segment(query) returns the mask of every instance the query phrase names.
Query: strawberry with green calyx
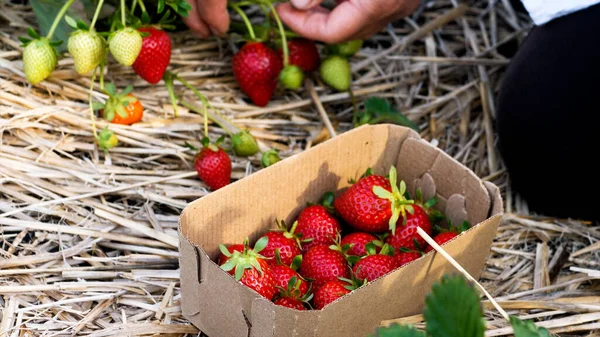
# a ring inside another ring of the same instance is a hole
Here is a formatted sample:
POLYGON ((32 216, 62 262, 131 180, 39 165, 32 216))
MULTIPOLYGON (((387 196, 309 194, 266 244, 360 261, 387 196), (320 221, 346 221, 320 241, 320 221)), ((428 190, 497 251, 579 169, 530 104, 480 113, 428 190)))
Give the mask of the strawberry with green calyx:
POLYGON ((61 45, 63 41, 53 41, 52 38, 60 21, 75 0, 67 0, 64 4, 55 18, 50 28, 46 37, 40 37, 30 26, 27 30, 28 34, 32 39, 23 37, 18 37, 22 44, 24 48, 23 55, 23 70, 28 81, 34 85, 39 83, 49 77, 56 67, 57 63, 57 52, 55 47, 61 45))
POLYGON ((332 204, 334 200, 334 194, 331 192, 327 192, 323 195, 321 204, 316 204, 308 203, 307 207, 301 210, 297 218, 298 224, 296 228, 296 232, 301 235, 302 251, 306 252, 312 247, 318 245, 328 245, 335 244, 336 238, 340 236, 342 231, 341 224, 338 219, 334 216, 332 204))
POLYGON ((274 304, 280 305, 300 310, 306 310, 306 306, 310 308, 310 301, 313 297, 313 293, 310 288, 307 288, 306 284, 307 284, 306 280, 302 279, 300 275, 293 275, 283 287, 278 284, 279 293, 274 298, 274 304))
POLYGON ((142 48, 143 42, 142 34, 137 30, 132 27, 127 27, 126 22, 126 11, 125 0, 121 0, 121 17, 120 28, 109 35, 108 41, 110 53, 111 53, 117 62, 125 66, 131 66, 137 58, 142 48))
POLYGON ((139 32, 149 34, 142 41, 142 47, 139 54, 132 65, 133 70, 144 80, 151 84, 156 84, 162 79, 170 62, 172 49, 172 45, 170 37, 164 30, 154 26, 144 26, 138 29, 139 32))
POLYGON ((234 77, 242 92, 246 94, 255 105, 260 106, 266 106, 270 100, 276 89, 278 82, 279 75, 283 66, 277 52, 269 47, 263 42, 257 39, 252 26, 247 16, 241 9, 240 4, 234 3, 227 4, 236 11, 241 17, 246 25, 250 38, 240 50, 236 52, 232 59, 232 69, 234 77))
POLYGON ((236 155, 244 157, 248 157, 254 155, 260 151, 258 144, 256 140, 248 130, 242 130, 236 133, 231 137, 232 147, 236 155))
MULTIPOLYGON (((460 226, 453 226, 450 221, 448 228, 442 228, 436 225, 437 233, 432 239, 440 246, 449 241, 453 239, 461 233, 469 229, 471 225, 465 220, 460 226)), ((431 251, 434 247, 428 246, 425 250, 426 253, 431 251)))
POLYGON ((324 59, 320 66, 320 77, 329 86, 338 91, 346 91, 350 88, 352 77, 350 65, 347 59, 338 55, 330 55, 324 59))
POLYGON ((366 283, 366 281, 360 282, 353 277, 350 278, 341 277, 327 282, 317 289, 315 290, 313 300, 314 308, 318 310, 322 309, 327 305, 348 294, 366 283))
POLYGON ((295 90, 299 88, 304 79, 304 72, 298 65, 290 64, 289 49, 287 39, 283 25, 273 5, 270 1, 259 1, 259 3, 267 6, 271 11, 271 13, 275 20, 278 27, 281 41, 282 59, 283 67, 279 75, 279 81, 287 89, 295 90))
POLYGON ((270 260, 269 263, 275 279, 276 287, 282 289, 286 288, 292 278, 295 278, 294 284, 300 296, 304 296, 310 289, 311 285, 309 281, 300 275, 298 271, 302 262, 302 255, 297 255, 289 265, 283 264, 278 254, 277 254, 274 260, 270 260))
POLYGON ((31 84, 36 85, 49 77, 56 67, 57 63, 57 52, 55 47, 61 44, 61 41, 51 41, 45 37, 40 37, 33 29, 29 28, 27 29, 28 34, 33 40, 28 38, 20 37, 19 38, 24 48, 23 53, 23 70, 27 79, 31 84))
POLYGON ((234 276, 235 280, 243 284, 252 289, 269 300, 273 298, 277 292, 271 268, 263 256, 258 253, 267 245, 269 239, 262 238, 257 241, 252 249, 247 246, 243 252, 234 251, 234 253, 230 253, 228 249, 223 244, 219 245, 221 253, 229 258, 227 262, 219 267, 234 276))
POLYGON ((210 188, 215 191, 227 185, 231 182, 231 178, 232 166, 230 157, 219 145, 223 138, 222 136, 216 143, 211 143, 208 137, 204 137, 201 141, 203 147, 199 150, 186 143, 188 147, 197 151, 197 153, 194 159, 194 166, 200 179, 210 188))
POLYGON ((230 256, 236 251, 241 252, 243 252, 247 245, 246 241, 244 244, 233 244, 226 247, 230 255, 228 256, 222 253, 221 252, 218 259, 217 260, 218 265, 222 265, 228 261, 230 256))
POLYGON ((364 232, 353 232, 342 237, 341 244, 342 246, 346 245, 350 245, 350 249, 347 251, 348 255, 352 255, 361 257, 367 255, 366 245, 372 242, 375 246, 377 254, 383 245, 383 241, 376 236, 372 234, 364 232))
MULTIPOLYGON (((74 61, 75 69, 78 74, 85 74, 96 68, 105 59, 106 53, 106 40, 94 29, 93 25, 98 16, 95 16, 92 22, 92 26, 88 27, 82 20, 75 21, 72 17, 65 16, 65 20, 74 30, 69 36, 67 48, 74 61)), ((96 15, 100 12, 97 8, 96 15)))
POLYGON ((298 222, 294 222, 290 229, 288 229, 284 221, 278 221, 277 224, 278 228, 267 232, 261 237, 267 237, 270 243, 263 249, 263 255, 269 258, 275 258, 277 254, 280 261, 279 262, 285 265, 290 265, 295 257, 302 254, 300 240, 300 236, 295 233, 298 222))
POLYGON ((93 103, 94 110, 99 110, 104 119, 110 122, 118 124, 129 125, 139 122, 143 116, 143 108, 140 101, 131 93, 133 86, 129 85, 123 90, 121 92, 117 92, 116 86, 112 83, 107 83, 105 86, 105 92, 108 96, 106 103, 95 102, 93 103))
POLYGON ((396 260, 398 268, 405 265, 419 258, 425 254, 419 249, 417 250, 413 250, 408 248, 402 247, 396 251, 396 253, 394 256, 396 260))
POLYGON ((299 272, 306 279, 313 282, 313 288, 318 288, 327 282, 333 280, 335 280, 339 277, 350 278, 350 268, 344 252, 340 251, 335 245, 330 246, 324 245, 318 245, 310 248, 303 256, 299 272))
POLYGON ((105 151, 109 150, 113 148, 118 144, 118 140, 116 136, 113 132, 108 129, 108 125, 97 135, 96 141, 97 140, 100 149, 101 149, 105 151))
POLYGON ((394 167, 392 167, 389 179, 384 176, 367 173, 345 191, 335 200, 334 205, 337 212, 348 224, 357 230, 370 233, 378 233, 385 232, 389 230, 395 231, 396 223, 401 215, 413 204, 413 200, 409 200, 404 197, 404 192, 406 188, 404 182, 401 182, 400 189, 396 186, 396 172, 394 167))
POLYGON ((397 268, 398 264, 396 259, 394 256, 394 248, 386 244, 385 243, 378 254, 376 251, 376 246, 372 243, 366 244, 367 255, 363 257, 354 264, 353 268, 353 272, 356 278, 360 280, 365 280, 369 282, 373 281, 387 274, 397 268))
POLYGON ((363 40, 353 40, 335 44, 328 46, 328 52, 333 55, 338 55, 344 57, 352 57, 361 49, 363 44, 363 40))
POLYGON ((262 153, 261 162, 262 167, 265 168, 270 166, 280 161, 281 161, 281 159, 276 149, 271 149, 262 153))

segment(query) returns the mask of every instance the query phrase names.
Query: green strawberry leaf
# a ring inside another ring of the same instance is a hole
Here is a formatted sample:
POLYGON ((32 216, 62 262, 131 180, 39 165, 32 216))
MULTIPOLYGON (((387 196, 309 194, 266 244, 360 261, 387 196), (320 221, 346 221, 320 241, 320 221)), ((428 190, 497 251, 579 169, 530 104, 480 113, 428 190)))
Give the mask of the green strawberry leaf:
POLYGON ((39 39, 40 37, 39 35, 33 28, 29 27, 28 26, 27 31, 28 35, 34 39, 39 39))
POLYGON ((99 110, 104 108, 105 106, 105 104, 101 102, 96 101, 92 103, 92 109, 95 110, 99 110))
POLYGON ((76 20, 72 18, 68 15, 64 15, 66 16, 64 18, 66 22, 71 28, 76 29, 78 28, 76 20))
POLYGON ((412 128, 413 129, 419 132, 419 127, 413 122, 401 113, 393 108, 387 100, 377 97, 370 97, 364 102, 364 111, 357 111, 354 116, 353 119, 355 126, 359 126, 365 124, 369 124, 390 123, 412 128))
POLYGON ((438 337, 483 337, 485 330, 485 323, 483 319, 483 313, 480 304, 480 297, 478 293, 467 281, 462 275, 451 276, 445 275, 442 280, 433 286, 431 291, 426 298, 426 306, 423 314, 426 322, 427 330, 428 335, 438 337))
POLYGON ((523 321, 515 316, 511 316, 510 319, 511 326, 513 327, 515 337, 552 337, 549 331, 542 327, 537 327, 533 322, 529 321, 523 321))
POLYGON ((22 47, 24 47, 32 41, 31 39, 23 37, 22 38, 21 36, 17 38, 22 42, 22 47))
POLYGON ((388 101, 381 98, 375 97, 369 97, 365 102, 364 104, 366 112, 377 113, 395 112, 394 110, 388 101))
POLYGON ((115 109, 117 114, 121 117, 124 118, 126 118, 128 115, 126 111, 125 112, 125 107, 122 105, 116 105, 115 109))
POLYGON ((415 328, 411 326, 394 323, 389 326, 385 327, 379 327, 376 331, 374 335, 368 337, 427 337, 426 333, 415 328))
POLYGON ((159 0, 157 6, 157 13, 162 13, 164 11, 165 5, 165 0, 159 0))
POLYGON ((78 29, 82 30, 89 31, 89 26, 84 22, 80 20, 78 20, 76 24, 77 28, 78 29))
MULTIPOLYGON (((55 18, 58 14, 65 2, 64 0, 31 0, 29 3, 31 4, 36 20, 40 30, 40 35, 47 35, 52 25, 55 18)), ((84 8, 90 0, 78 0, 67 10, 67 14, 72 18, 76 20, 87 20, 88 17, 84 8)), ((73 30, 65 20, 60 20, 54 32, 53 39, 66 41, 73 30)), ((65 52, 67 48, 65 44, 56 49, 61 53, 65 52)))

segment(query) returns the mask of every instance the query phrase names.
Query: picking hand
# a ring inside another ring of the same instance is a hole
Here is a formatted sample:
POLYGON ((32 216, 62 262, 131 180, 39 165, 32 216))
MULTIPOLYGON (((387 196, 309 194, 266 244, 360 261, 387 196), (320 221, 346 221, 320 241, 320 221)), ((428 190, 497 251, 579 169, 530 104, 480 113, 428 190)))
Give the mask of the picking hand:
POLYGON ((320 6, 323 0, 291 0, 290 2, 282 3, 276 7, 281 19, 290 29, 306 38, 331 44, 357 39, 367 39, 384 28, 388 23, 406 16, 413 12, 419 5, 420 0, 348 0, 340 2, 332 11, 320 6))
POLYGON ((183 18, 184 21, 189 28, 201 37, 206 38, 212 35, 223 36, 229 30, 230 18, 227 9, 227 0, 187 0, 189 4, 193 7, 188 16, 183 18))

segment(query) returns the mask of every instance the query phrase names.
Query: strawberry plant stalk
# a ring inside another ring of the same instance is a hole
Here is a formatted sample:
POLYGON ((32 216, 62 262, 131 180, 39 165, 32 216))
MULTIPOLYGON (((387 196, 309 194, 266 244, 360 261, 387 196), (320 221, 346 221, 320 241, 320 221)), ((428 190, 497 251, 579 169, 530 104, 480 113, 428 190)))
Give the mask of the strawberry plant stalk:
POLYGON ((90 25, 90 31, 94 30, 94 27, 100 12, 103 5, 104 0, 99 0, 95 13, 90 25))
POLYGON ((123 26, 126 26, 126 11, 125 0, 121 0, 121 19, 123 26))
POLYGON ((46 37, 50 41, 59 23, 64 15, 68 9, 74 2, 76 0, 68 0, 63 6, 54 20, 52 25, 46 37))
POLYGON ((271 2, 267 1, 261 2, 263 1, 260 2, 265 4, 270 8, 278 26, 280 35, 281 35, 283 55, 284 59, 283 62, 283 66, 285 67, 289 65, 289 51, 287 43, 287 40, 284 27, 274 7, 271 2))
POLYGON ((240 16, 244 22, 245 24, 251 39, 254 41, 256 38, 254 30, 248 18, 242 10, 240 9, 239 4, 230 4, 230 7, 236 11, 240 16))

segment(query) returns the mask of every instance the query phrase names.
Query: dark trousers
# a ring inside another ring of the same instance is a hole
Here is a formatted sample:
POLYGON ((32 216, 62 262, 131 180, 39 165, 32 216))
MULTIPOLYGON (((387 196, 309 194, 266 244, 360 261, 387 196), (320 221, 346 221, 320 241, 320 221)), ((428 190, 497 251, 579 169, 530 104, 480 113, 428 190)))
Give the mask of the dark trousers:
POLYGON ((517 192, 527 201, 530 211, 549 216, 598 221, 600 217, 600 200, 597 196, 600 185, 600 167, 598 162, 600 149, 600 4, 559 18, 544 25, 533 28, 509 65, 499 93, 496 124, 499 141, 499 151, 508 171, 513 190, 517 192))

